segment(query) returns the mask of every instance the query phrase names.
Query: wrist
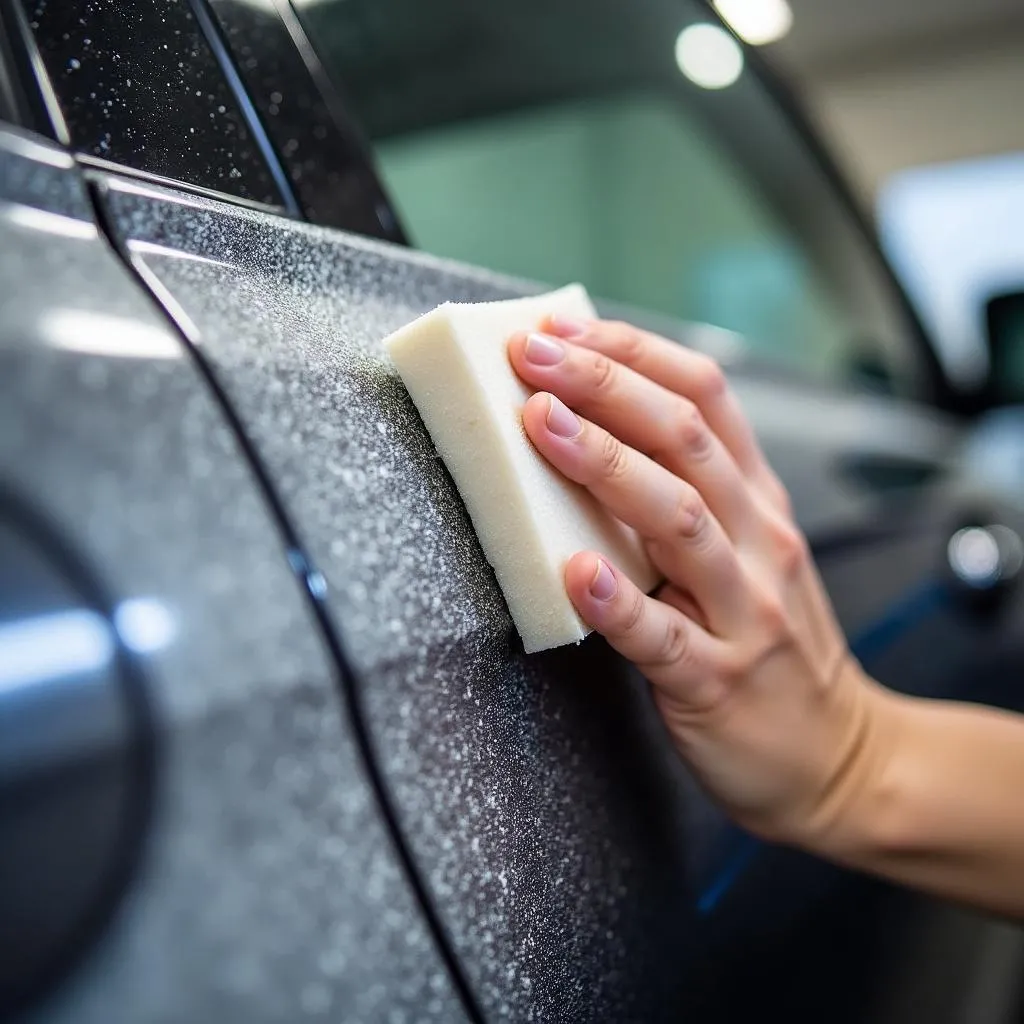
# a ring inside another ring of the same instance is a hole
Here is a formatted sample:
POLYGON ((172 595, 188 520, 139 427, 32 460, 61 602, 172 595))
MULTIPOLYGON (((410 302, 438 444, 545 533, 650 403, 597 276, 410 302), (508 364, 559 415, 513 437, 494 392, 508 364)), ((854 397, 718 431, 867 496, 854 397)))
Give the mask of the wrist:
POLYGON ((905 739, 914 701, 887 689, 868 676, 852 657, 838 682, 835 709, 841 725, 836 728, 834 756, 827 769, 824 784, 797 844, 813 853, 856 867, 868 868, 903 842, 901 830, 904 809, 903 762, 907 755, 905 739))

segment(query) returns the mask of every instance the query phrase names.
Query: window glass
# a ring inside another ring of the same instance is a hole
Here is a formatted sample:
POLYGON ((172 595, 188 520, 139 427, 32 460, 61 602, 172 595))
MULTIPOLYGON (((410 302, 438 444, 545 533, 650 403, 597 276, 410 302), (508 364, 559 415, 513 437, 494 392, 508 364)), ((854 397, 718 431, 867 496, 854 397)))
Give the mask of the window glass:
POLYGON ((698 88, 680 70, 674 45, 683 29, 710 18, 704 5, 684 0, 590 0, 523 0, 511 6, 440 0, 426 6, 402 0, 324 0, 301 8, 312 39, 347 91, 374 142, 380 168, 413 241, 429 251, 552 283, 581 279, 596 296, 685 320, 707 322, 743 333, 752 354, 841 383, 867 375, 902 393, 917 391, 921 369, 910 323, 886 269, 814 156, 756 76, 741 67, 737 80, 721 90, 698 88))
POLYGON ((58 0, 25 0, 26 15, 76 151, 165 177, 268 204, 282 206, 283 200, 249 127, 189 4, 183 0, 150 0, 135 4, 104 0, 69 3, 58 0))
POLYGON ((696 125, 658 94, 606 98, 502 116, 410 138, 386 141, 377 146, 380 166, 402 216, 418 244, 431 251, 516 274, 549 281, 582 280, 595 295, 741 332, 760 353, 826 374, 840 363, 854 327, 776 215, 696 125))
POLYGON ((241 3, 236 0, 208 0, 258 115, 283 164, 302 213, 312 222, 396 241, 404 240, 367 154, 365 144, 349 122, 343 106, 325 85, 320 74, 312 74, 306 62, 310 54, 288 5, 241 3))

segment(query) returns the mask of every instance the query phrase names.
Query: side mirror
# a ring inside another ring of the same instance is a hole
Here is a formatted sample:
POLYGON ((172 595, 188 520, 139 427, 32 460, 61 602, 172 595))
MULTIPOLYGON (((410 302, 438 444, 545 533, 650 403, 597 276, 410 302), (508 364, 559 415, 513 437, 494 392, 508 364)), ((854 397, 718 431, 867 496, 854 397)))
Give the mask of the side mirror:
POLYGON ((991 406, 1024 405, 1024 290, 993 295, 985 305, 989 366, 987 404, 991 406))

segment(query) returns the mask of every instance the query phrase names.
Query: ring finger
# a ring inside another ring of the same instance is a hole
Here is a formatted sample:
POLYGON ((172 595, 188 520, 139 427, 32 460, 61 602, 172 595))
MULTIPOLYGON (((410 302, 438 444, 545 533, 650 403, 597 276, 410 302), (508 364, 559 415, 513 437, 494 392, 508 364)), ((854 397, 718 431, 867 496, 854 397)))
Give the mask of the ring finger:
POLYGON ((704 612, 713 631, 722 634, 742 625, 748 616, 742 570, 731 542, 695 489, 646 456, 625 445, 601 427, 578 417, 554 395, 539 393, 531 397, 522 412, 525 430, 541 454, 566 477, 586 487, 610 512, 652 542, 657 564, 670 580, 691 593, 704 612))

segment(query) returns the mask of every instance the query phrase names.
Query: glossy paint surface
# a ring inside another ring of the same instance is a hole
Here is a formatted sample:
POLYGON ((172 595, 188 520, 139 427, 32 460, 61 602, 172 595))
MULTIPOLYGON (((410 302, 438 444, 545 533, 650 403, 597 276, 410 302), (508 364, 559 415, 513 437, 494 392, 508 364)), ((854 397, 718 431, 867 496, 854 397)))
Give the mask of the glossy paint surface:
MULTIPOLYGON (((126 657, 142 681, 156 731, 155 785, 138 861, 99 933, 83 936, 79 970, 41 1008, 40 1019, 56 1021, 295 1020, 335 1015, 362 1020, 459 1020, 460 1008, 399 864, 360 760, 338 688, 338 675, 288 561, 288 552, 234 435, 184 345, 97 230, 82 183, 69 158, 11 131, 0 136, 0 486, 66 547, 104 598, 98 646, 72 647, 83 658, 126 657)), ((33 646, 38 661, 60 637, 33 646)), ((19 600, 20 590, 4 595, 5 608, 19 600)), ((50 676, 68 669, 49 660, 50 676)))

